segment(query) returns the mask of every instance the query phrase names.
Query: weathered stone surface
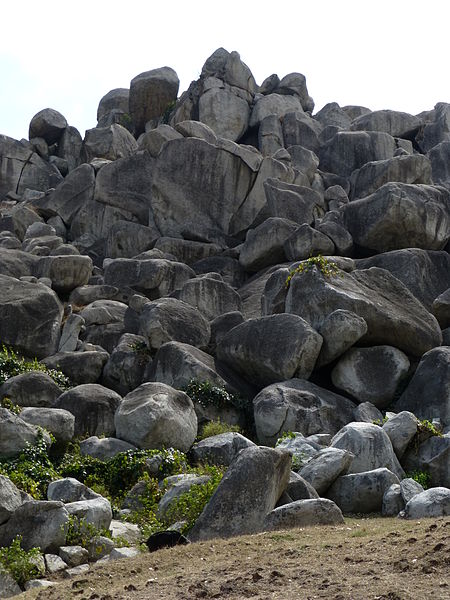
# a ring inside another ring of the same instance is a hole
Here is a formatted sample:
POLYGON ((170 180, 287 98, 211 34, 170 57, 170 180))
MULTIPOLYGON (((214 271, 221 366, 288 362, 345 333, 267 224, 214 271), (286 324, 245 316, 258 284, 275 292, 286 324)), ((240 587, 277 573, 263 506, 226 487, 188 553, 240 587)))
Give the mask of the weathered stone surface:
POLYGON ((450 327, 450 287, 445 292, 438 296, 434 301, 432 307, 432 312, 436 317, 442 329, 450 327))
POLYGON ((402 457, 402 463, 407 472, 419 471, 429 473, 431 485, 436 486, 442 485, 450 488, 450 436, 448 433, 442 436, 432 436, 427 439, 417 447, 411 446, 402 457))
POLYGON ((129 112, 129 88, 116 88, 111 90, 100 99, 97 111, 97 119, 98 121, 111 110, 118 109, 125 113, 129 112))
POLYGON ((138 147, 136 140, 127 129, 119 124, 113 124, 108 127, 96 127, 86 131, 83 147, 87 162, 89 162, 94 158, 104 158, 112 161, 130 156, 137 151, 138 147))
POLYGON ((190 455, 193 461, 201 464, 205 463, 219 465, 229 466, 242 449, 255 446, 253 442, 239 433, 233 432, 227 432, 206 438, 194 444, 190 451, 190 455))
POLYGON ((64 323, 58 347, 58 352, 72 352, 76 350, 79 342, 79 335, 85 324, 84 319, 79 315, 73 313, 69 315, 64 323))
POLYGON ((130 83, 129 102, 129 111, 133 122, 135 135, 137 136, 145 130, 145 125, 148 121, 162 116, 166 110, 169 104, 176 100, 179 86, 179 80, 175 71, 169 67, 163 67, 142 73, 135 77, 130 83))
POLYGON ((106 240, 106 253, 109 258, 132 258, 153 247, 156 241, 160 236, 159 232, 153 227, 149 227, 136 223, 120 220, 113 224, 108 232, 106 240))
POLYGON ((318 498, 319 496, 315 489, 302 477, 298 473, 291 471, 289 483, 286 489, 286 493, 293 501, 318 498))
POLYGON ((70 567, 75 567, 81 564, 84 564, 88 562, 89 554, 87 550, 81 546, 73 545, 71 546, 61 546, 59 550, 59 555, 66 564, 70 567))
POLYGON ((100 346, 110 353, 118 343, 119 339, 125 331, 125 327, 124 322, 127 305, 121 302, 110 300, 97 300, 85 307, 79 314, 85 321, 85 329, 82 335, 82 339, 86 342, 100 346))
POLYGON ((0 573, 0 593, 2 598, 7 598, 15 596, 21 594, 22 590, 16 582, 12 575, 1 568, 0 573))
POLYGON ((376 255, 369 258, 356 261, 358 269, 366 269, 374 266, 388 270, 408 288, 416 298, 422 302, 427 309, 431 312, 433 301, 450 287, 450 255, 444 251, 429 251, 417 248, 407 248, 409 249, 396 250, 376 255))
POLYGON ((386 468, 377 468, 372 470, 350 474, 339 477, 329 489, 327 493, 327 497, 334 501, 344 513, 362 513, 381 512, 385 492, 389 489, 391 485, 399 484, 399 480, 396 475, 386 468))
POLYGON ((344 519, 341 510, 332 500, 322 498, 316 499, 304 499, 289 503, 274 509, 266 517, 263 528, 268 531, 317 525, 338 525, 344 523, 344 519))
POLYGON ((78 130, 74 126, 69 126, 64 129, 58 143, 58 156, 66 161, 68 171, 70 172, 76 168, 81 164, 82 138, 78 130))
POLYGON ((365 249, 380 252, 405 248, 417 247, 429 250, 442 250, 450 238, 450 225, 449 194, 441 188, 431 186, 396 183, 387 183, 370 196, 350 203, 345 207, 344 214, 345 224, 356 244, 365 249))
POLYGON ((354 413, 354 421, 359 421, 371 423, 377 422, 381 424, 384 418, 382 412, 370 402, 365 402, 360 404, 355 408, 354 413))
POLYGON ((295 466, 296 470, 302 467, 319 452, 320 446, 317 444, 306 439, 302 433, 293 431, 284 437, 282 435, 277 441, 275 447, 287 451, 291 454, 293 462, 293 466, 295 466))
POLYGON ((268 266, 286 261, 286 256, 284 248, 285 243, 296 230, 297 224, 287 219, 274 217, 266 219, 262 224, 253 229, 250 229, 247 233, 246 239, 242 247, 240 254, 239 261, 242 267, 247 271, 252 272, 256 272, 268 266))
POLYGON ((420 118, 404 112, 389 110, 378 110, 359 116, 352 121, 350 129, 354 131, 376 131, 385 132, 394 137, 412 139, 418 131, 422 123, 420 118))
POLYGON ((326 491, 339 476, 347 473, 349 467, 353 459, 353 455, 350 452, 336 448, 326 448, 321 450, 304 465, 298 474, 311 484, 321 497, 326 491))
POLYGON ((319 137, 323 128, 320 123, 303 112, 297 111, 287 113, 283 119, 283 135, 286 147, 299 145, 313 152, 318 155, 320 146, 319 137))
POLYGON ((33 501, 26 502, 16 509, 8 521, 0 526, 0 546, 9 546, 17 534, 22 536, 21 546, 26 550, 36 547, 40 547, 42 552, 55 550, 65 543, 66 535, 66 526, 69 517, 68 512, 61 502, 33 501))
POLYGON ((286 487, 289 480, 291 459, 289 454, 276 449, 261 447, 251 447, 243 450, 239 453, 228 469, 218 487, 190 532, 189 537, 191 541, 198 541, 218 537, 227 537, 249 533, 254 533, 263 529, 265 517, 275 506, 277 501, 286 487))
MULTIPOLYGON (((0 458, 7 459, 16 456, 26 447, 27 443, 33 444, 38 440, 39 434, 38 428, 27 423, 17 415, 13 414, 9 410, 0 407, 0 458)), ((50 437, 47 435, 43 437, 50 445, 50 437)))
POLYGON ((61 394, 63 390, 57 385, 49 375, 41 371, 30 371, 7 379, 0 387, 0 398, 8 397, 13 403, 22 406, 51 407, 56 400, 61 394))
POLYGON ((71 383, 77 385, 95 383, 99 380, 102 373, 102 370, 107 361, 109 356, 108 352, 99 350, 93 350, 89 351, 80 351, 68 352, 70 351, 59 352, 42 360, 47 367, 61 370, 69 379, 71 383))
POLYGON ((414 519, 446 516, 450 515, 450 490, 445 487, 434 487, 436 488, 431 488, 413 497, 407 504, 405 508, 405 518, 410 519, 414 519))
POLYGON ((203 139, 211 144, 215 145, 217 141, 217 137, 213 130, 209 126, 204 123, 192 120, 188 120, 179 122, 175 126, 175 130, 185 137, 195 137, 203 139))
POLYGON ((119 438, 127 441, 141 448, 153 448, 174 447, 186 452, 192 445, 197 434, 197 419, 191 399, 184 393, 162 383, 144 383, 126 396, 117 410, 115 416, 116 433, 119 438))
POLYGON ((234 328, 220 340, 217 346, 217 356, 249 381, 260 387, 295 376, 306 378, 310 376, 318 356, 322 342, 322 337, 302 319, 295 318, 291 315, 281 314, 249 320, 234 328))
POLYGON ((254 415, 257 435, 260 443, 273 445, 283 432, 297 431, 307 435, 326 432, 334 434, 344 425, 352 420, 353 412, 355 406, 350 400, 322 388, 305 380, 291 379, 291 380, 271 385, 261 391, 254 399, 254 415))
POLYGON ((382 505, 382 515, 387 517, 391 516, 392 517, 396 516, 405 508, 405 504, 402 497, 401 493, 401 489, 399 484, 392 484, 385 492, 383 496, 382 505))
POLYGON ((177 478, 172 482, 170 477, 163 480, 164 489, 166 490, 158 504, 157 514, 159 518, 164 518, 173 502, 177 500, 182 494, 188 492, 193 485, 200 486, 205 484, 210 480, 210 476, 206 475, 182 474, 174 477, 177 478))
POLYGON ((361 339, 361 343, 373 345, 391 345, 409 354, 420 356, 425 352, 441 343, 441 333, 436 320, 408 290, 403 284, 386 270, 375 268, 348 273, 341 271, 338 276, 324 277, 315 267, 291 279, 286 299, 286 312, 300 315, 314 327, 319 327, 326 317, 337 309, 348 310, 362 317, 367 323, 368 331, 361 339), (314 297, 314 303, 309 301, 314 297))
POLYGON ((326 235, 314 229, 305 223, 296 229, 287 239, 284 244, 285 255, 288 260, 304 260, 311 256, 324 255, 330 255, 334 254, 335 248, 333 241, 326 235))
POLYGON ((353 422, 343 427, 333 438, 331 443, 331 447, 346 450, 354 455, 354 457, 349 467, 348 473, 359 473, 385 467, 397 476, 401 478, 403 475, 403 471, 394 452, 390 439, 384 430, 377 425, 361 422, 353 422))
POLYGON ((152 299, 167 295, 179 288, 188 280, 195 277, 195 273, 191 268, 184 264, 164 259, 152 259, 144 260, 119 258, 111 261, 106 265, 104 275, 104 280, 106 284, 118 287, 124 287, 128 286, 139 292, 143 293, 152 299))
POLYGON ((400 483, 400 489, 403 500, 406 505, 415 495, 416 495, 424 491, 423 487, 418 482, 411 478, 404 478, 400 483))
POLYGON ((413 413, 407 411, 403 411, 391 417, 384 423, 382 427, 390 439, 394 450, 398 458, 401 459, 406 449, 413 438, 417 431, 417 419, 413 413))
POLYGON ((400 182, 408 184, 431 184, 431 164, 429 159, 425 155, 416 154, 414 155, 408 155, 396 156, 390 159, 380 161, 370 162, 366 164, 359 169, 354 171, 351 176, 351 196, 352 200, 365 197, 371 194, 388 182, 400 182))
POLYGON ((367 324, 363 318, 352 312, 347 310, 337 309, 326 317, 317 330, 323 338, 323 342, 317 364, 317 366, 322 366, 332 362, 347 350, 363 336, 367 333, 367 324))
POLYGON ((3 475, 0 475, 0 525, 7 521, 18 507, 22 505, 22 499, 20 491, 12 482, 9 478, 3 475))
POLYGON ((104 285, 90 285, 78 287, 71 292, 69 298, 69 303, 73 305, 85 306, 97 300, 107 299, 108 300, 114 299, 118 292, 118 288, 114 286, 104 285))
POLYGON ((80 442, 80 453, 83 455, 88 455, 101 460, 105 462, 119 453, 137 449, 134 445, 119 439, 110 437, 104 438, 99 438, 96 436, 92 436, 80 442))
POLYGON ((74 415, 75 419, 75 430, 74 432, 76 436, 88 434, 93 435, 103 434, 107 435, 113 435, 115 431, 114 422, 114 414, 121 401, 121 397, 115 392, 98 384, 83 384, 75 387, 63 393, 55 403, 55 407, 65 409, 74 415))
POLYGON ((427 152, 443 141, 450 141, 450 104, 440 102, 435 105, 431 122, 426 124, 422 132, 419 133, 416 139, 422 151, 427 152))
POLYGON ((445 426, 450 425, 450 347, 443 346, 435 348, 424 354, 414 375, 405 391, 393 407, 395 411, 409 410, 420 419, 427 419, 431 421, 438 417, 445 426))
POLYGON ((55 501, 59 501, 65 503, 76 502, 82 500, 92 500, 100 496, 91 490, 91 489, 74 478, 66 477, 66 478, 55 480, 49 484, 47 494, 48 500, 55 501))
POLYGON ((87 284, 91 274, 93 264, 91 259, 87 256, 67 255, 62 256, 53 256, 41 257, 35 268, 35 272, 38 277, 48 277, 52 282, 52 288, 59 294, 67 294, 77 287, 87 284))
POLYGON ((138 140, 138 146, 139 150, 145 150, 150 153, 152 157, 157 157, 164 143, 172 139, 178 139, 182 137, 181 133, 177 132, 174 128, 166 124, 162 124, 157 127, 146 132, 141 135, 138 140))
POLYGON ((298 97, 281 95, 273 93, 258 99, 251 113, 249 123, 250 127, 254 127, 258 125, 269 115, 275 115, 278 117, 282 117, 288 113, 296 112, 298 111, 303 112, 300 99, 298 97))
POLYGON ((238 293, 228 284, 218 279, 214 279, 211 277, 206 276, 191 279, 184 283, 180 290, 175 293, 175 297, 184 302, 198 309, 205 318, 210 321, 226 313, 240 311, 241 307, 241 299, 238 293))
POLYGON ((387 133, 381 132, 344 131, 336 133, 332 138, 321 147, 319 156, 320 158, 320 169, 326 171, 340 175, 344 177, 349 177, 353 171, 360 168, 368 162, 388 159, 393 157, 396 147, 394 138, 387 133))
POLYGON ((75 418, 69 411, 55 408, 27 407, 22 409, 20 416, 27 423, 44 428, 54 436, 58 442, 66 443, 73 439, 74 435, 75 418))
POLYGON ((51 144, 58 141, 63 131, 67 126, 67 122, 64 116, 56 110, 49 108, 45 108, 37 113, 31 120, 29 128, 29 138, 41 137, 49 144, 51 144))
POLYGON ((280 80, 275 90, 278 94, 287 95, 291 95, 300 99, 304 111, 312 112, 314 108, 314 100, 309 96, 306 84, 306 79, 304 75, 298 72, 294 72, 286 75, 280 80))
POLYGON ((98 529, 108 529, 112 518, 111 506, 109 501, 101 496, 97 495, 97 497, 91 499, 72 502, 65 504, 65 508, 69 514, 78 518, 79 520, 84 519, 86 523, 94 526, 98 529))
POLYGON ((58 346, 63 309, 56 294, 44 285, 24 282, 8 276, 0 275, 0 339, 4 344, 12 346, 18 351, 26 355, 41 358, 54 353, 58 346))
POLYGON ((258 129, 258 148, 264 156, 273 156, 276 152, 284 147, 282 128, 279 117, 276 115, 267 115, 261 122, 258 129))
POLYGON ((312 188, 301 185, 286 183, 274 178, 268 178, 264 183, 264 189, 267 202, 267 208, 270 216, 284 218, 299 224, 305 223, 312 224, 316 218, 323 215, 325 211, 325 203, 322 195, 312 188))
POLYGON ((245 133, 249 122, 250 112, 248 103, 243 99, 225 89, 216 88, 212 88, 202 94, 199 100, 199 120, 209 126, 217 136, 236 141, 245 133))
POLYGON ((450 140, 448 141, 444 141, 434 147, 429 151, 428 156, 431 164, 432 174, 432 179, 434 183, 448 187, 450 183, 450 170, 449 166, 450 158, 450 140))
POLYGON ((351 348, 343 355, 331 373, 333 384, 338 388, 346 392, 359 402, 370 402, 378 408, 386 408, 394 398, 396 390, 409 371, 410 363, 407 356, 395 347, 383 345, 366 348, 351 348))
POLYGON ((112 389, 123 396, 137 387, 142 383, 145 370, 151 362, 149 352, 145 342, 145 338, 133 334, 125 333, 120 339, 118 344, 113 350, 104 367, 102 379, 103 384, 112 389))

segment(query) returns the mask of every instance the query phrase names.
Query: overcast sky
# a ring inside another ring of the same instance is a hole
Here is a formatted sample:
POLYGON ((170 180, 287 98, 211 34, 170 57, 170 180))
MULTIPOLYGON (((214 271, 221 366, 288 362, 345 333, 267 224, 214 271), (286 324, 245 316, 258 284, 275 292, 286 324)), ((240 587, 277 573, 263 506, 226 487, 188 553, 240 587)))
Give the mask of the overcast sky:
POLYGON ((450 102, 450 90, 448 29, 450 12, 448 0, 376 0, 288 0, 251 2, 244 0, 205 1, 99 0, 14 0, 2 2, 2 30, 0 38, 0 133, 19 139, 28 136, 28 126, 33 114, 48 106, 59 111, 84 135, 85 130, 95 126, 98 102, 110 89, 129 86, 130 80, 141 72, 167 65, 175 69, 180 79, 180 94, 197 78, 206 59, 219 47, 238 51, 259 84, 270 74, 276 73, 281 77, 293 71, 304 73, 308 89, 316 104, 316 111, 329 102, 364 105, 373 110, 387 108, 413 113, 429 110, 438 102, 450 102))

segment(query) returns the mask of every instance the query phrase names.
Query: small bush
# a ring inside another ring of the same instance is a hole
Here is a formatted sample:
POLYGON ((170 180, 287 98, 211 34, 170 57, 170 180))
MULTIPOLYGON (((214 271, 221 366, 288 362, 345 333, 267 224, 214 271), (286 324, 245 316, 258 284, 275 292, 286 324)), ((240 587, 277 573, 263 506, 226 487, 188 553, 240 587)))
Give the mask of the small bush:
POLYGON ((52 378, 58 386, 64 389, 71 388, 69 379, 59 370, 49 368, 45 365, 39 362, 36 358, 32 360, 27 360, 24 358, 19 356, 11 349, 3 345, 0 351, 0 385, 8 379, 26 372, 35 371, 39 371, 44 372, 52 378))
POLYGON ((419 483, 424 489, 425 490, 429 488, 431 484, 431 476, 429 472, 415 470, 415 471, 406 474, 407 477, 412 479, 419 483))
POLYGON ((4 398, 0 400, 0 407, 5 408, 15 415, 19 415, 22 411, 22 407, 12 402, 9 398, 5 397, 4 398))
POLYGON ((227 423, 218 420, 216 421, 212 421, 205 423, 202 428, 200 433, 197 438, 199 441, 207 438, 213 436, 218 435, 223 433, 232 432, 242 433, 240 427, 236 425, 231 425, 227 423))
POLYGON ((80 518, 74 515, 69 515, 69 519, 66 528, 66 545, 76 545, 84 547, 82 548, 87 548, 92 539, 98 536, 103 536, 111 539, 111 532, 106 529, 100 529, 89 523, 84 518, 80 518))
POLYGON ((312 270, 315 266, 324 277, 329 277, 341 274, 341 273, 337 265, 320 255, 315 257, 311 257, 303 261, 294 269, 289 274, 285 283, 288 288, 291 280, 296 274, 300 274, 312 270))
POLYGON ((10 546, 0 548, 0 563, 12 576, 19 586, 23 586, 29 580, 39 577, 41 574, 39 567, 37 565, 37 561, 41 556, 41 552, 37 547, 27 551, 21 548, 21 543, 22 537, 18 535, 12 542, 10 546))

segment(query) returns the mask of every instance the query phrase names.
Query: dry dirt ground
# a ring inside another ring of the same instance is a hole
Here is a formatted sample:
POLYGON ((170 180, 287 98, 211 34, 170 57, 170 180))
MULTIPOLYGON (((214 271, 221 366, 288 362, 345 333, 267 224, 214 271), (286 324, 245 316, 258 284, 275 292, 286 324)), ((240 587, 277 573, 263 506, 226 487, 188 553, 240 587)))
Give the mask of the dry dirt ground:
POLYGON ((16 598, 23 600, 120 600, 166 599, 171 600, 211 599, 298 600, 320 599, 335 600, 450 600, 450 518, 424 519, 420 521, 374 518, 359 519, 351 518, 342 526, 327 526, 296 529, 193 544, 141 555, 135 559, 128 559, 92 566, 88 574, 71 579, 59 578, 57 587, 40 591, 30 591, 16 598))

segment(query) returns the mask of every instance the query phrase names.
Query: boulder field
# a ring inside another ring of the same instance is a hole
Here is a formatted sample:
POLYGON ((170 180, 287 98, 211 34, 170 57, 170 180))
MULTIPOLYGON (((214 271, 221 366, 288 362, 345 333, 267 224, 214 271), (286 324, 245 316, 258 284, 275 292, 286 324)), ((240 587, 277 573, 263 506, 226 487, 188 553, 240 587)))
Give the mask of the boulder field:
MULTIPOLYGON (((35 370, 0 379, 0 438, 0 460, 11 460, 39 439, 62 446, 77 438, 82 453, 105 461, 124 451, 176 449, 196 462, 220 465, 226 470, 212 497, 185 536, 192 541, 315 524, 340 524, 345 513, 379 513, 413 519, 450 515, 450 105, 442 102, 421 115, 329 103, 316 113, 303 74, 271 75, 259 86, 238 53, 219 48, 206 61, 197 80, 180 96, 177 72, 166 66, 138 74, 127 89, 110 90, 98 103, 98 125, 83 136, 56 110, 47 108, 32 117, 27 141, 0 135, 0 346, 63 372, 71 384, 62 388, 45 371, 35 370), (242 428, 197 440, 206 421, 242 428), (203 400, 189 391, 195 382, 208 385, 217 394, 203 400), (429 489, 414 481, 422 473, 429 489)), ((72 477, 51 481, 44 500, 34 499, 0 474, 0 546, 8 546, 19 533, 25 550, 38 545, 46 556, 47 573, 63 567, 77 569, 94 556, 127 557, 132 550, 109 547, 97 553, 66 544, 66 526, 74 516, 100 528, 125 528, 128 537, 137 533, 121 523, 107 499, 72 477)), ((210 478, 186 473, 166 482, 158 514, 167 514, 170 503, 194 485, 205 485, 210 478)), ((16 588, 6 576, 0 580, 0 598, 16 588)))

